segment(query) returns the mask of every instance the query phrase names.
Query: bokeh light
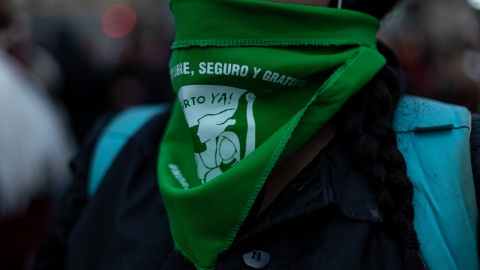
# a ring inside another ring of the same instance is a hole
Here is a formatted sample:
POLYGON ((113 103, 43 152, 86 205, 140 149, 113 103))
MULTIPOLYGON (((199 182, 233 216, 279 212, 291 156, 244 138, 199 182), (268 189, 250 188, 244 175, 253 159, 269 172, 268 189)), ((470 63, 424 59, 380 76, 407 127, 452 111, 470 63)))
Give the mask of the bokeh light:
POLYGON ((104 32, 109 36, 113 38, 118 38, 127 35, 134 28, 136 21, 136 13, 134 9, 130 6, 126 4, 122 3, 117 3, 107 8, 102 17, 102 27, 104 32))
POLYGON ((467 0, 468 3, 474 8, 478 10, 480 10, 480 0, 467 0))

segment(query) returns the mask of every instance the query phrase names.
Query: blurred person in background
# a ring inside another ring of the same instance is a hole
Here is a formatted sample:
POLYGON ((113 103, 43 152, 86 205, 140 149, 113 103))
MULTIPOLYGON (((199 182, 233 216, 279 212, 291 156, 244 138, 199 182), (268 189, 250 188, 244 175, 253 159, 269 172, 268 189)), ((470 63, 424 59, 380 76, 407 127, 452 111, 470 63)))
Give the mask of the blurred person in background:
POLYGON ((0 7, 0 164, 0 269, 28 269, 37 248, 42 239, 51 221, 54 207, 53 198, 68 182, 68 162, 74 149, 71 136, 64 119, 41 81, 37 78, 16 58, 9 53, 9 49, 19 49, 11 43, 12 39, 9 34, 12 13, 5 1, 1 0, 0 7))
POLYGON ((121 118, 136 110, 127 110, 94 131, 73 162, 74 181, 62 200, 62 209, 38 258, 34 269, 302 269, 402 269, 407 270, 479 269, 478 246, 478 205, 480 173, 480 117, 461 107, 405 95, 405 81, 394 54, 375 39, 381 20, 400 0, 268 0, 171 0, 176 21, 177 33, 170 65, 171 84, 178 97, 172 108, 163 105, 143 126, 139 114, 131 114, 130 123, 142 126, 130 137, 121 118), (93 182, 98 162, 112 159, 98 182, 93 182), (119 152, 102 150, 102 145, 111 146, 124 140, 119 152))
POLYGON ((168 60, 170 53, 168 38, 157 32, 155 36, 145 27, 138 23, 130 34, 114 39, 98 29, 84 29, 85 36, 79 34, 80 27, 65 23, 48 25, 51 31, 55 33, 44 42, 59 63, 64 77, 58 96, 65 104, 70 117, 73 131, 78 142, 82 142, 96 119, 102 114, 140 104, 170 101, 173 97, 169 81, 168 60))
POLYGON ((475 112, 480 112, 480 25, 480 13, 469 5, 468 1, 438 0, 425 0, 423 1, 412 1, 408 7, 384 20, 380 36, 395 52, 408 81, 408 90, 418 95, 464 106, 475 112))

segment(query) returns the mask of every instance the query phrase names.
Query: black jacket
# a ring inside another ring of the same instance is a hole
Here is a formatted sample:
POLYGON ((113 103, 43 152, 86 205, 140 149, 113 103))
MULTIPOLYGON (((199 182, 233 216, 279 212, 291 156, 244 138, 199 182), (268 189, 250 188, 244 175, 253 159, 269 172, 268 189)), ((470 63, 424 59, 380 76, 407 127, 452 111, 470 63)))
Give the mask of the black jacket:
MULTIPOLYGON (((401 251, 397 239, 390 234, 383 221, 369 180, 358 170, 342 148, 341 139, 337 137, 314 159, 310 165, 285 188, 272 205, 257 220, 247 219, 230 248, 218 256, 214 269, 249 269, 248 264, 258 268, 267 263, 264 269, 401 269, 402 263, 401 251)), ((59 214, 48 238, 39 254, 35 269, 77 269, 81 270, 92 269, 118 270, 125 269, 196 269, 174 250, 167 217, 158 188, 156 169, 159 142, 169 115, 162 114, 153 118, 129 141, 112 166, 93 198, 87 200, 86 183, 91 153, 97 136, 92 135, 89 141, 72 163, 74 178, 73 183, 61 201, 59 214)), ((480 117, 474 116, 471 141, 472 159, 475 181, 480 179, 480 156, 478 152, 480 145, 480 117)))

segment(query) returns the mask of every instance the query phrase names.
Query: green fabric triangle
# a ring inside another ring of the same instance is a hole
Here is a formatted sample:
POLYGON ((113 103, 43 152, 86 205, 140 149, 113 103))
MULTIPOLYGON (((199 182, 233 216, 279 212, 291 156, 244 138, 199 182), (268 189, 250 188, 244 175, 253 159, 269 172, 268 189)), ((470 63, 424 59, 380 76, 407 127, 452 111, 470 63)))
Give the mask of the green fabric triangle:
POLYGON ((272 169, 313 135, 358 91, 384 66, 385 60, 375 48, 375 35, 379 27, 379 21, 371 16, 353 11, 275 3, 253 0, 171 0, 171 7, 176 19, 177 33, 170 65, 172 84, 178 98, 161 144, 158 165, 159 186, 167 211, 176 248, 199 269, 213 269, 217 255, 230 247, 272 169))

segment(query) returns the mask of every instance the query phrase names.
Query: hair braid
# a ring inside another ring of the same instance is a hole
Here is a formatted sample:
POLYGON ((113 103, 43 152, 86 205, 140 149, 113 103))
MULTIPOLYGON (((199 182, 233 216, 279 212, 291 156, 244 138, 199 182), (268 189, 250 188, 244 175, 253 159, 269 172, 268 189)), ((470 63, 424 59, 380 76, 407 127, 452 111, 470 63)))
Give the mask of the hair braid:
MULTIPOLYGON (((412 202, 413 198, 413 185, 408 178, 405 159, 397 147, 396 135, 393 126, 394 113, 402 93, 398 70, 390 66, 385 66, 377 75, 363 90, 350 100, 346 108, 352 109, 347 112, 344 130, 346 149, 350 149, 352 157, 364 172, 373 179, 373 183, 378 192, 378 200, 380 208, 387 224, 397 235, 404 254, 404 270, 427 269, 418 251, 419 245, 413 223, 414 211, 412 202)), ((407 0, 343 0, 343 8, 355 10, 367 13, 380 19, 391 9, 396 5, 407 0)))
POLYGON ((398 72, 390 66, 385 66, 366 87, 350 100, 346 107, 348 109, 343 129, 345 148, 350 149, 352 157, 363 172, 373 180, 373 184, 378 193, 378 200, 381 211, 388 226, 398 237, 404 253, 404 269, 426 269, 418 251, 418 242, 413 224, 414 212, 412 203, 413 195, 413 186, 407 175, 407 169, 405 159, 397 147, 396 135, 393 126, 394 111, 403 92, 400 86, 398 72))

